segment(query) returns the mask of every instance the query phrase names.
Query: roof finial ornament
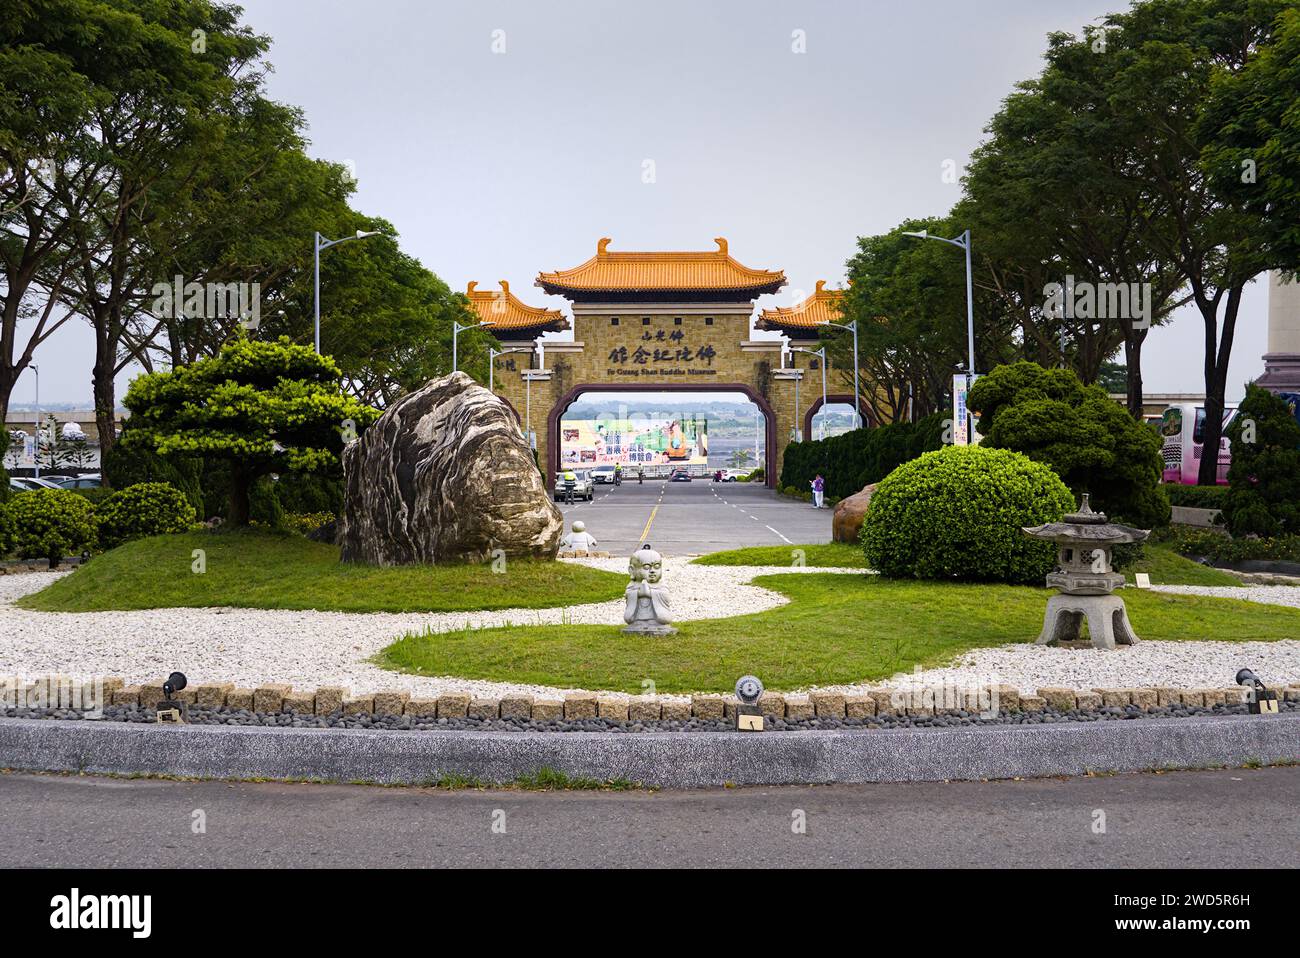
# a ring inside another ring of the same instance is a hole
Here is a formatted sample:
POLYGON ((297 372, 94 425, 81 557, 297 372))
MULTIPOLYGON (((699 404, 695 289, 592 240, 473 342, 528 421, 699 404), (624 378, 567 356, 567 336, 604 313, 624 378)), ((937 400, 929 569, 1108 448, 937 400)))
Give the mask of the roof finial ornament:
POLYGON ((718 253, 723 256, 728 255, 728 241, 722 237, 718 237, 714 240, 718 247, 718 253))
POLYGON ((508 280, 502 279, 498 281, 500 286, 501 291, 506 294, 509 294, 509 285, 508 280))
POLYGON ((606 255, 608 244, 612 241, 610 237, 603 237, 598 240, 597 249, 597 255, 606 255))
POLYGON ((469 281, 467 288, 467 295, 471 295, 475 292, 477 285, 477 281, 469 281))
POLYGON ((827 281, 824 279, 820 279, 816 281, 815 294, 822 294, 827 281))

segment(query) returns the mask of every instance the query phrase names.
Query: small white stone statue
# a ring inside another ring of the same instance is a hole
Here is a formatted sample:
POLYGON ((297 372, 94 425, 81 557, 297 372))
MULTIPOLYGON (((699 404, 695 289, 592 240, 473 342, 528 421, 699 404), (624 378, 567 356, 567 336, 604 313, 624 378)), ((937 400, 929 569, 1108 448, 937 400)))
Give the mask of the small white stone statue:
POLYGON ((581 552, 593 552, 598 541, 591 535, 585 531, 585 522, 578 520, 572 523, 572 531, 561 539, 561 547, 564 551, 581 552))
POLYGON ((671 626, 672 618, 668 591, 661 584, 663 569, 663 557, 647 544, 632 554, 629 563, 629 573, 631 580, 625 591, 626 603, 624 618, 627 625, 622 631, 626 633, 657 635, 672 635, 678 631, 671 626))

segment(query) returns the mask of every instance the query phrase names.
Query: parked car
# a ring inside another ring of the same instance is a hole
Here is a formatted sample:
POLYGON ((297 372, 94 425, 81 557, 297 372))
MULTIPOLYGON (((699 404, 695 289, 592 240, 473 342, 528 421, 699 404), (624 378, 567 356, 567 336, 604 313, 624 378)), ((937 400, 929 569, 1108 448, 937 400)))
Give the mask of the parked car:
POLYGON ((11 477, 11 485, 17 482, 16 488, 20 488, 24 491, 28 491, 44 489, 58 489, 63 487, 43 477, 39 478, 31 477, 11 477))
MULTIPOLYGON (((594 488, 591 470, 574 470, 577 480, 574 490, 574 499, 594 500, 594 488)), ((560 503, 565 497, 564 469, 556 473, 556 478, 554 494, 554 500, 560 503)))
POLYGON ((599 466, 590 470, 590 474, 594 483, 613 483, 615 475, 615 466, 599 466))
POLYGON ((58 484, 63 488, 68 489, 75 489, 98 488, 102 487, 102 478, 98 475, 88 475, 67 479, 58 484))
POLYGON ((674 469, 669 476, 669 481, 676 482, 688 482, 692 481, 691 475, 684 469, 674 469))

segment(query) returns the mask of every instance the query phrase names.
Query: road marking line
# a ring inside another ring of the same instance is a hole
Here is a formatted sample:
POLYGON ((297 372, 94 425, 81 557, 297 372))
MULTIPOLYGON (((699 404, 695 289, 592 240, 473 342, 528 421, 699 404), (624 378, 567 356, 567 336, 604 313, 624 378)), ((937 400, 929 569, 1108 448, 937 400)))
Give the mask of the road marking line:
POLYGON ((769 525, 765 527, 767 528, 781 538, 788 544, 793 544, 791 540, 786 537, 781 533, 769 525))
POLYGON ((648 533, 653 522, 659 506, 657 504, 651 511, 640 538, 640 542, 645 542, 648 537, 648 533))

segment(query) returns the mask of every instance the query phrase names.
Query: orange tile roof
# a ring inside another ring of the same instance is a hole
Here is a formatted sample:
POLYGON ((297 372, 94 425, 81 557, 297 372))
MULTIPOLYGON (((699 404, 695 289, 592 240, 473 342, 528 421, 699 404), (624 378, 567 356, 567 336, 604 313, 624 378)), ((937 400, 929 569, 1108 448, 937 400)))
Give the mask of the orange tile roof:
POLYGON ((783 272, 748 268, 729 256, 726 238, 717 238, 718 249, 713 251, 635 252, 608 251, 609 237, 598 240, 596 255, 579 266, 566 270, 540 273, 535 284, 552 293, 599 291, 736 291, 773 292, 787 283, 783 272))
POLYGON ((476 281, 469 282, 466 293, 472 307, 483 322, 489 323, 488 332, 519 330, 558 331, 570 328, 566 317, 558 310, 526 305, 511 293, 507 280, 499 280, 501 290, 478 290, 476 281))
POLYGON ((843 318, 841 305, 845 290, 825 289, 826 280, 817 280, 815 293, 793 307, 779 307, 763 310, 755 323, 756 327, 763 330, 778 331, 789 328, 807 329, 833 322, 841 322, 843 318))

